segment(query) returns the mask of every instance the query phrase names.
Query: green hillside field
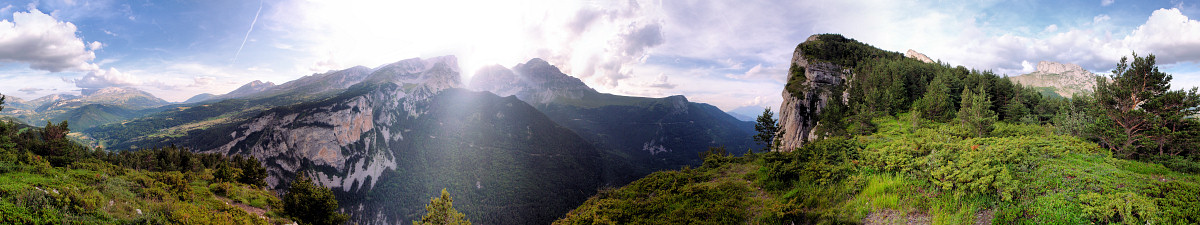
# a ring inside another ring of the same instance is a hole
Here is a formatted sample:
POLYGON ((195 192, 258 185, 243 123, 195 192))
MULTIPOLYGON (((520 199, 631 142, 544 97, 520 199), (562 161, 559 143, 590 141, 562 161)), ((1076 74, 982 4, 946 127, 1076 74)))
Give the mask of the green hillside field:
POLYGON ((973 138, 956 126, 902 115, 875 119, 880 128, 875 134, 848 138, 832 138, 818 141, 792 152, 775 152, 738 157, 711 153, 700 168, 657 172, 621 188, 604 190, 554 224, 712 224, 865 223, 890 224, 921 223, 944 224, 1196 224, 1200 218, 1200 175, 1177 172, 1158 164, 1114 158, 1109 151, 1079 138, 1054 134, 1050 126, 998 123, 989 137, 973 138))

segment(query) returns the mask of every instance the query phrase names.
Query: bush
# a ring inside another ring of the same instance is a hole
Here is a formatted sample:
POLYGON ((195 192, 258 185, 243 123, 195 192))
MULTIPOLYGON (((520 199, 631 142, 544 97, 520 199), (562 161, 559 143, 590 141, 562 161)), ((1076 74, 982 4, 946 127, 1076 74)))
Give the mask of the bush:
POLYGON ((299 224, 340 224, 349 219, 348 215, 341 213, 337 211, 338 203, 330 189, 313 183, 310 178, 303 173, 298 173, 287 192, 283 197, 283 208, 289 216, 296 219, 299 224))
POLYGON ((1102 194, 1093 192, 1080 194, 1079 199, 1082 204, 1084 215, 1093 220, 1108 223, 1122 222, 1128 224, 1150 224, 1160 220, 1158 207, 1153 200, 1139 194, 1130 192, 1126 192, 1102 194))
POLYGON ((819 185, 825 185, 844 178, 855 168, 852 162, 856 157, 860 147, 853 141, 838 137, 820 140, 808 144, 789 153, 772 152, 764 154, 760 162, 761 166, 757 172, 758 183, 765 188, 773 190, 781 190, 791 187, 797 181, 814 182, 819 185))

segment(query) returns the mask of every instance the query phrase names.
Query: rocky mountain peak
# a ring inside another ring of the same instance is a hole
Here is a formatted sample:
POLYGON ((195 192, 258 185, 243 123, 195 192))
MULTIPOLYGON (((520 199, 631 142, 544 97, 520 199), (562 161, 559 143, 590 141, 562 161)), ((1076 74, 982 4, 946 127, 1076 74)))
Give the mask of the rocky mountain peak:
POLYGON ((1056 93, 1061 96, 1068 97, 1078 93, 1085 93, 1094 90, 1096 75, 1078 65, 1067 63, 1063 63, 1044 61, 1040 61, 1037 66, 1037 70, 1031 73, 1008 78, 1012 81, 1026 86, 1050 88, 1056 93))
MULTIPOLYGON (((800 79, 789 78, 789 82, 799 82, 786 84, 798 88, 793 92, 786 89, 782 92, 783 101, 778 112, 779 123, 782 133, 780 151, 788 151, 800 147, 802 143, 816 138, 817 115, 821 113, 829 101, 844 101, 845 93, 834 92, 835 88, 845 82, 851 71, 836 64, 819 60, 807 58, 802 48, 804 44, 814 41, 822 41, 820 35, 813 35, 794 50, 792 61, 793 67, 789 72, 789 76, 794 75, 805 76, 800 79)), ((909 50, 913 53, 917 52, 909 50)))
POLYGON ((1062 63, 1046 61, 1040 61, 1036 67, 1038 72, 1047 73, 1058 74, 1062 74, 1069 71, 1080 71, 1087 72, 1082 67, 1074 64, 1066 63, 1067 64, 1062 63))
POLYGON ((416 74, 423 71, 427 71, 440 64, 446 66, 449 70, 455 74, 460 74, 456 57, 452 55, 447 55, 445 56, 433 57, 428 59, 416 58, 412 58, 403 60, 376 68, 377 71, 386 68, 391 68, 398 69, 396 72, 408 74, 416 74))
POLYGON ((107 88, 95 89, 89 88, 81 90, 81 94, 85 97, 104 95, 130 94, 145 93, 135 88, 127 87, 105 87, 107 88))
POLYGON ((913 58, 921 61, 927 63, 934 63, 934 61, 930 58, 924 54, 923 54, 911 49, 909 49, 905 54, 906 57, 913 58))
POLYGON ((598 92, 588 86, 579 79, 563 73, 559 68, 539 58, 534 58, 524 63, 517 64, 510 70, 498 65, 481 68, 471 80, 470 89, 491 92, 501 96, 515 95, 522 100, 532 103, 545 103, 558 98, 578 98, 586 94, 594 94, 598 92))

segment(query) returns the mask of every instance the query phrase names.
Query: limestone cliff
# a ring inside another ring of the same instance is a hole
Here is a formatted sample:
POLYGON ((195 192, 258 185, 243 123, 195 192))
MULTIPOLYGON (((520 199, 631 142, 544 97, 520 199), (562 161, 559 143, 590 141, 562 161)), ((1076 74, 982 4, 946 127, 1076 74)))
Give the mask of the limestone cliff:
POLYGON ((1037 70, 1031 73, 1013 77, 1008 77, 1011 81, 1028 86, 1036 87, 1051 88, 1055 93, 1064 97, 1070 97, 1075 94, 1084 94, 1092 92, 1095 86, 1095 79, 1096 75, 1085 69, 1075 64, 1068 64, 1053 62, 1043 61, 1038 63, 1037 70))
POLYGON ((365 79, 396 84, 399 88, 362 89, 369 93, 330 100, 326 106, 310 108, 280 108, 267 111, 243 124, 230 134, 232 141, 208 151, 225 154, 242 153, 264 160, 270 175, 267 179, 268 185, 275 187, 285 181, 306 162, 316 166, 330 168, 337 173, 318 172, 315 176, 323 186, 350 191, 354 183, 365 189, 373 187, 383 171, 396 168, 395 156, 389 151, 381 151, 369 147, 387 147, 393 142, 404 139, 399 130, 388 130, 401 116, 420 117, 426 112, 418 104, 443 90, 461 86, 457 66, 451 56, 431 59, 410 59, 381 67, 365 79))
POLYGON ((905 54, 905 56, 911 58, 919 60, 926 63, 934 63, 934 60, 933 60, 924 54, 921 53, 911 49, 909 49, 905 54))
MULTIPOLYGON (((794 52, 792 60, 793 66, 789 72, 790 76, 800 76, 795 78, 789 78, 789 86, 799 87, 795 91, 784 90, 782 94, 784 100, 779 109, 779 119, 780 129, 782 133, 779 151, 790 151, 801 146, 804 142, 817 138, 814 129, 818 124, 818 116, 829 100, 845 101, 844 92, 834 93, 835 89, 846 81, 850 70, 836 64, 806 58, 802 48, 798 46, 794 52), (794 85, 793 82, 800 82, 794 85)), ((817 36, 815 34, 806 41, 815 41, 817 36)))

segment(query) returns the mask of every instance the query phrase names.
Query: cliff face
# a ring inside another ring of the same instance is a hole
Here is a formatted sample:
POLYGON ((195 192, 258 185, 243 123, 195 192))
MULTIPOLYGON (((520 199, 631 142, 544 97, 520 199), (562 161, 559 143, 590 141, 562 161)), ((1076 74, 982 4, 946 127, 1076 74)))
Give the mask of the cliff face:
POLYGON ((1066 64, 1054 62, 1043 61, 1038 63, 1037 70, 1031 73, 1007 78, 1011 81, 1027 86, 1051 88, 1056 93, 1064 97, 1070 97, 1075 94, 1084 94, 1092 92, 1095 87, 1095 79, 1096 75, 1077 65, 1073 64, 1066 64))
POLYGON ((577 134, 555 123, 531 106, 513 97, 500 97, 490 93, 472 92, 462 89, 457 63, 451 58, 440 58, 407 60, 377 68, 362 81, 330 97, 269 109, 239 123, 221 135, 230 138, 205 152, 249 155, 261 160, 268 171, 267 184, 276 189, 284 189, 298 171, 304 171, 321 185, 334 189, 344 212, 350 213, 353 221, 362 224, 399 224, 420 218, 431 194, 445 188, 457 196, 456 207, 466 212, 471 220, 500 224, 546 224, 584 201, 604 184, 605 155, 577 134))
MULTIPOLYGON (((801 48, 797 47, 794 52, 792 61, 794 65, 789 73, 793 75, 804 76, 804 79, 789 79, 789 82, 801 82, 800 90, 794 94, 785 89, 782 94, 784 100, 779 109, 779 119, 780 129, 783 133, 781 138, 779 151, 791 151, 801 146, 804 142, 818 138, 813 129, 818 125, 818 116, 830 100, 845 101, 845 92, 834 93, 836 87, 843 84, 851 70, 831 63, 807 59, 801 48)), ((815 35, 807 40, 810 41, 815 40, 815 35)))
POLYGON ((383 171, 396 168, 395 156, 389 151, 382 151, 370 148, 392 146, 394 142, 404 140, 400 130, 389 129, 405 117, 421 117, 425 112, 424 107, 419 105, 443 90, 460 86, 456 64, 443 62, 436 58, 428 60, 408 60, 382 67, 368 78, 380 82, 381 88, 359 87, 365 94, 351 94, 356 90, 350 90, 338 97, 318 103, 322 107, 304 108, 281 108, 267 111, 243 124, 229 136, 236 137, 230 142, 208 151, 226 154, 238 153, 251 155, 267 162, 269 175, 267 181, 270 186, 276 187, 292 177, 293 173, 307 162, 312 166, 334 169, 335 173, 315 172, 318 182, 324 186, 349 191, 356 183, 358 188, 371 189, 383 171), (394 88, 385 88, 390 84, 395 84, 394 88))
POLYGON ((923 62, 928 63, 934 63, 934 60, 933 60, 924 54, 921 53, 911 49, 910 49, 905 53, 905 57, 916 59, 923 62))

